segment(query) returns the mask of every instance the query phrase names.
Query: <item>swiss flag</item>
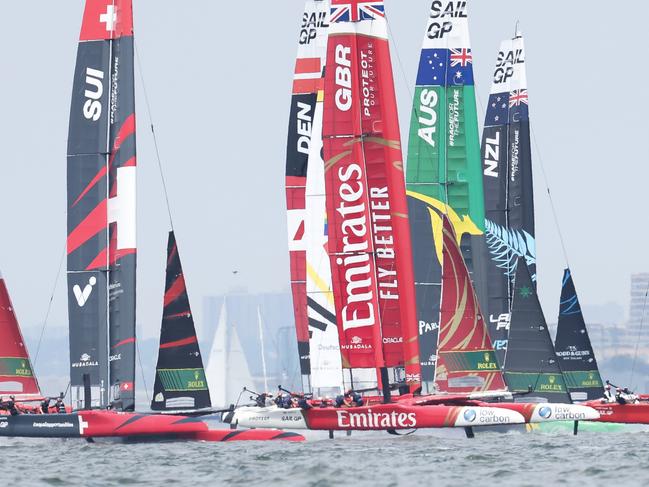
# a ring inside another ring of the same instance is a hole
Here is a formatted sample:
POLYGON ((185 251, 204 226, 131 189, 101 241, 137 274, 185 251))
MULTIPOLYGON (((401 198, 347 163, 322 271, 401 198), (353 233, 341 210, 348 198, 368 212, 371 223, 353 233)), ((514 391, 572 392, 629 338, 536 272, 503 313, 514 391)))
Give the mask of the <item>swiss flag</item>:
POLYGON ((129 392, 133 390, 134 389, 134 385, 133 382, 124 382, 120 384, 120 392, 129 392))
POLYGON ((100 40, 111 39, 133 35, 132 0, 86 0, 86 3, 80 37, 80 41, 100 40))

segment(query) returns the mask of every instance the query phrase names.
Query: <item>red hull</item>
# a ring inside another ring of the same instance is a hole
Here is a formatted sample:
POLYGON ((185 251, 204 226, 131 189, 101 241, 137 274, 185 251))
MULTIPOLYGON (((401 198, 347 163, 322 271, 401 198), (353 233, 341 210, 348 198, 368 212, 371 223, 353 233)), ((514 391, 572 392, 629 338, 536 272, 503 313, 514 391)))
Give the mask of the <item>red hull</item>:
POLYGON ((593 408, 600 413, 600 418, 597 422, 636 424, 649 424, 649 402, 643 402, 636 404, 630 404, 622 405, 615 403, 603 403, 599 400, 589 401, 583 404, 593 408))

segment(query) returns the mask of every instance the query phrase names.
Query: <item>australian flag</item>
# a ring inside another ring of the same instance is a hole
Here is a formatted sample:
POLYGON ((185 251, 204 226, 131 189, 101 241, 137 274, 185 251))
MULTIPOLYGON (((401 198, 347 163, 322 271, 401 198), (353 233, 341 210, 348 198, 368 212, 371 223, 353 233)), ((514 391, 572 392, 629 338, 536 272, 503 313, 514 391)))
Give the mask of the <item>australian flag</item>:
POLYGON ((417 80, 417 85, 422 86, 452 86, 473 85, 474 81, 472 61, 472 54, 470 49, 424 49, 421 54, 417 80))
POLYGON ((366 20, 374 20, 380 17, 385 17, 385 7, 382 2, 378 2, 354 0, 334 0, 331 9, 330 23, 343 22, 356 22, 366 20))

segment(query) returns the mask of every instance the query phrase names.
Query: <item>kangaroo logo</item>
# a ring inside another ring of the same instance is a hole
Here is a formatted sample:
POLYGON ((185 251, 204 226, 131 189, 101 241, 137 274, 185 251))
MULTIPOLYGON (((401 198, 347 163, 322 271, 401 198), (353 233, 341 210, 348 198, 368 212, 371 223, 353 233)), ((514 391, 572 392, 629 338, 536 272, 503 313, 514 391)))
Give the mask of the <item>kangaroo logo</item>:
POLYGON ((81 287, 78 285, 73 286, 73 292, 79 306, 83 308, 88 301, 93 289, 97 282, 96 277, 92 276, 89 280, 87 284, 82 291, 81 287))

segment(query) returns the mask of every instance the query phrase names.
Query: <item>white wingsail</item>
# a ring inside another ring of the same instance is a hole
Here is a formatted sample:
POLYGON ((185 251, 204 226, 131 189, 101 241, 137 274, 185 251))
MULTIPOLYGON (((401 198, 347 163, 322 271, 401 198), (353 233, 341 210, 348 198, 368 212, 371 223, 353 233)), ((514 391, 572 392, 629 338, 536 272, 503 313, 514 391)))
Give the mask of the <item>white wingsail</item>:
POLYGON ((224 299, 215 336, 210 353, 206 374, 212 400, 212 407, 217 408, 223 408, 236 403, 244 387, 255 388, 254 380, 250 372, 246 356, 235 328, 228 320, 226 299, 224 299))

